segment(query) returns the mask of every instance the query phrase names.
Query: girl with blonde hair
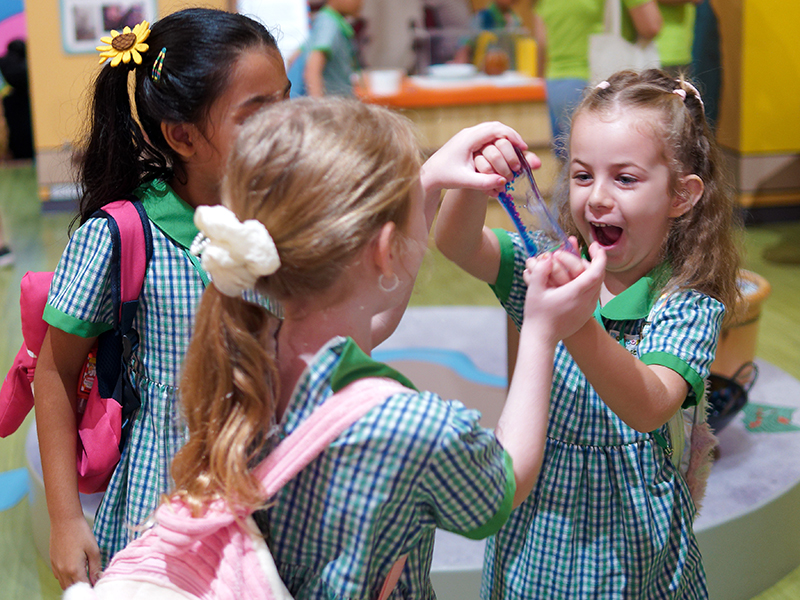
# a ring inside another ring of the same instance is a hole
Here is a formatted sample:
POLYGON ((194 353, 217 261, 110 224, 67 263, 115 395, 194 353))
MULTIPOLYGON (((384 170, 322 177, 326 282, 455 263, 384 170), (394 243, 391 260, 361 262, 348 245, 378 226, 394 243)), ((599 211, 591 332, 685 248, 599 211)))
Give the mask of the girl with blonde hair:
MULTIPOLYGON (((301 99, 271 107, 248 120, 231 156, 223 190, 223 207, 199 208, 195 220, 206 239, 195 246, 213 280, 202 300, 181 383, 181 394, 189 429, 189 440, 174 460, 175 500, 190 508, 199 519, 216 499, 253 511, 289 593, 300 598, 376 598, 394 563, 407 556, 392 598, 434 598, 429 576, 435 527, 441 527, 473 539, 495 532, 531 489, 538 473, 544 439, 552 362, 556 341, 589 317, 599 291, 603 258, 584 271, 587 263, 573 256, 532 261, 526 277, 531 287, 521 339, 520 363, 497 431, 480 428, 476 411, 417 388, 399 372, 370 358, 371 350, 394 330, 407 305, 427 244, 429 229, 442 189, 466 186, 485 191, 503 188, 505 176, 476 172, 474 158, 504 140, 524 148, 518 133, 496 122, 461 131, 422 165, 416 137, 408 120, 386 109, 346 99, 301 99), (378 377, 401 382, 403 390, 382 399, 274 496, 265 499, 252 470, 334 393, 357 381, 378 377), (280 322, 259 306, 243 301, 242 292, 253 289, 280 302, 285 312, 280 322)), ((506 171, 520 164, 511 151, 506 171)))

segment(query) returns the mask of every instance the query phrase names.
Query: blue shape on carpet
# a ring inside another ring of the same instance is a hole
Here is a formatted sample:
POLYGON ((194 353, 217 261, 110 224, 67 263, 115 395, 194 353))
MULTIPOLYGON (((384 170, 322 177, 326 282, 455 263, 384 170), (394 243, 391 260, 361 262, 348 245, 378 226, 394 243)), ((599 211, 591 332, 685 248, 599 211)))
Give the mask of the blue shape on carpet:
POLYGON ((435 363, 450 368, 463 378, 474 383, 496 387, 507 387, 507 377, 492 374, 481 370, 475 364, 466 354, 458 351, 432 348, 403 348, 398 349, 374 350, 372 358, 381 362, 399 361, 406 360, 435 363))
POLYGON ((11 508, 20 502, 29 493, 29 476, 26 468, 20 468, 9 471, 0 474, 0 512, 11 508))

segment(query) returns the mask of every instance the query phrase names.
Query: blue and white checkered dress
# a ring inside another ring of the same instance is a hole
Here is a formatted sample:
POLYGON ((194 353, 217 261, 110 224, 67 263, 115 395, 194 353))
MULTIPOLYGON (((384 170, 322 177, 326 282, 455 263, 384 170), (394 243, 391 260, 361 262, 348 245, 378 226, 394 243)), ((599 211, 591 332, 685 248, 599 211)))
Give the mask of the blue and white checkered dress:
MULTIPOLYGON (((705 576, 692 525, 695 509, 685 483, 652 434, 631 429, 604 404, 561 343, 556 354, 548 434, 541 475, 530 497, 513 512, 508 522, 487 545, 481 595, 485 600, 582 598, 623 599, 690 599, 707 597, 705 576)), ((647 364, 661 364, 679 372, 690 385, 689 404, 703 391, 703 381, 713 360, 724 308, 719 302, 692 290, 662 296, 654 305, 650 278, 645 277, 595 313, 597 318, 611 334, 647 364)), ((510 316, 520 325, 526 288, 522 279, 525 253, 517 235, 498 232, 502 252, 501 271, 494 289, 510 316)), ((666 425, 659 430, 664 439, 670 440, 666 425)))
MULTIPOLYGON (((187 348, 197 307, 208 278, 187 248, 197 233, 193 220, 193 209, 177 197, 169 186, 160 181, 136 190, 152 223, 153 249, 133 326, 139 333, 140 345, 130 368, 141 397, 141 406, 135 416, 129 439, 96 515, 94 529, 104 564, 135 535, 131 528, 143 523, 157 506, 161 496, 173 486, 169 472, 171 460, 186 440, 186 430, 176 398, 177 384, 183 358, 187 348)), ((112 307, 108 277, 111 252, 111 240, 105 219, 90 219, 73 234, 56 270, 48 301, 46 320, 53 326, 82 337, 93 337, 112 327, 112 307)))
MULTIPOLYGON (((279 493, 272 508, 257 515, 257 522, 270 533, 267 537, 280 575, 295 599, 376 599, 389 569, 402 554, 410 555, 391 598, 433 599, 435 595, 429 577, 436 526, 478 539, 496 532, 510 513, 515 486, 510 460, 492 432, 478 426, 479 413, 451 400, 446 402, 433 393, 411 391, 392 396, 369 411, 279 493)), ((281 439, 296 429, 335 390, 347 383, 347 377, 390 376, 408 383, 385 365, 371 361, 350 339, 334 338, 316 357, 297 384, 292 399, 279 426, 281 439)))

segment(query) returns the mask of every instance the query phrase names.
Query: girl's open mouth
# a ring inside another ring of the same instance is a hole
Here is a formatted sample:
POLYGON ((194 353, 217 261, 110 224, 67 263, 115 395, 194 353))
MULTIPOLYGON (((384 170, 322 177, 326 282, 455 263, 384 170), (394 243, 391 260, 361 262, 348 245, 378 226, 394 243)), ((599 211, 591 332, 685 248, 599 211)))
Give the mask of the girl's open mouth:
POLYGON ((620 238, 623 232, 622 228, 616 226, 592 223, 591 225, 594 238, 601 246, 606 247, 613 246, 620 238))

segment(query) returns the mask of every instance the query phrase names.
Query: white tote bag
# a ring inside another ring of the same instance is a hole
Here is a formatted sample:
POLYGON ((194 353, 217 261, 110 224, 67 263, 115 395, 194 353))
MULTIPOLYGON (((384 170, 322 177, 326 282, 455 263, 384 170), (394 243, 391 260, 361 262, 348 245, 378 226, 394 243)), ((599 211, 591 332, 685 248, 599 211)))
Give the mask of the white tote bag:
POLYGON ((628 69, 639 71, 649 68, 656 68, 660 66, 658 51, 654 41, 643 43, 638 41, 634 43, 628 42, 621 34, 622 11, 621 0, 606 0, 605 7, 605 33, 591 35, 589 39, 589 51, 590 83, 594 85, 606 79, 614 73, 621 70, 628 69))

